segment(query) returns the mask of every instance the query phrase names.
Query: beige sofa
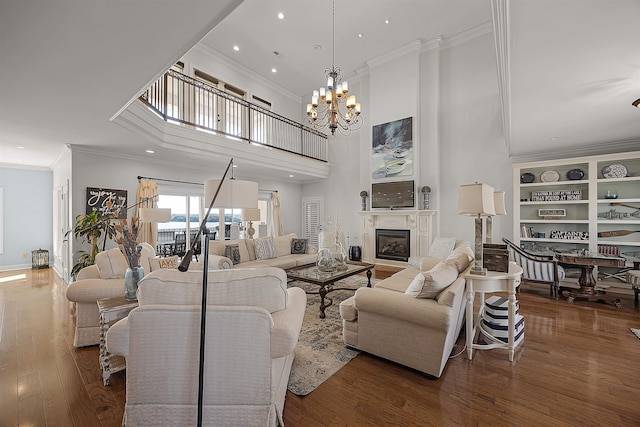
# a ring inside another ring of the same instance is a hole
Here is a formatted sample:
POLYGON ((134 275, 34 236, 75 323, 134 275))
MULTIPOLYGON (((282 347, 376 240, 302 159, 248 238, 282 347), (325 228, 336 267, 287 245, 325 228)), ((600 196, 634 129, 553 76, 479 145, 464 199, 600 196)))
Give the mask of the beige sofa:
POLYGON ((465 280, 463 276, 471 267, 474 252, 464 246, 455 250, 447 259, 431 258, 422 258, 418 267, 409 267, 376 284, 371 288, 360 288, 352 297, 340 303, 340 313, 343 319, 343 338, 346 345, 384 358, 418 370, 436 378, 440 377, 463 326, 465 309, 465 280), (426 277, 424 284, 420 285, 419 277, 426 277), (420 294, 417 298, 407 293, 420 294), (447 273, 442 269, 447 265, 447 273), (436 287, 428 289, 436 282, 436 287))
MULTIPOLYGON (((283 269, 268 267, 264 268, 209 271, 208 278, 203 403, 203 421, 205 425, 226 426, 256 425, 267 426, 283 425, 282 414, 289 376, 306 306, 306 295, 300 287, 287 288, 287 279, 283 269)), ((127 364, 126 400, 124 425, 196 425, 199 357, 202 271, 181 271, 166 269, 148 274, 139 283, 139 307, 111 327, 107 334, 107 348, 112 353, 125 356, 127 364)))
POLYGON ((244 239, 220 241, 216 240, 210 241, 209 250, 209 269, 222 268, 228 269, 235 268, 276 267, 285 269, 316 262, 317 248, 312 245, 307 245, 306 253, 300 254, 292 254, 292 245, 293 239, 297 238, 295 233, 282 236, 276 236, 271 238, 275 249, 275 258, 261 259, 256 254, 256 240, 250 239, 244 239), (238 245, 240 257, 239 263, 233 264, 232 259, 226 256, 226 247, 231 245, 238 245))

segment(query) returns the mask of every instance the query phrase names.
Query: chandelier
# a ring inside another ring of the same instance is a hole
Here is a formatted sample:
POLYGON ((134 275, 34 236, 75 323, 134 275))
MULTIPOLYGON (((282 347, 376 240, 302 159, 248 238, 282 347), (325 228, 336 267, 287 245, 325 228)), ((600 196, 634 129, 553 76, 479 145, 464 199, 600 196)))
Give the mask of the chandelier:
POLYGON ((328 85, 312 92, 311 104, 307 104, 307 121, 309 125, 319 130, 324 130, 329 127, 333 136, 337 128, 344 135, 348 135, 352 130, 356 130, 360 128, 362 124, 360 117, 361 108, 360 103, 356 102, 356 95, 348 95, 348 85, 347 81, 342 81, 343 75, 341 69, 335 66, 335 0, 333 0, 333 46, 332 67, 325 69, 324 75, 328 85))

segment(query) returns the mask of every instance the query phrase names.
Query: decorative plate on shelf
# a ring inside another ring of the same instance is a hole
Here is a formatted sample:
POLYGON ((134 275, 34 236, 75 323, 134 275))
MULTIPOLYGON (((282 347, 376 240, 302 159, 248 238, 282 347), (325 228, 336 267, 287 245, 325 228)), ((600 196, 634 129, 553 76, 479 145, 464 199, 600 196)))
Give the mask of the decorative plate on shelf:
POLYGON ((555 182, 559 180, 559 176, 558 172, 551 170, 543 172, 540 177, 541 181, 547 183, 551 182, 555 182))
POLYGON ((568 171, 566 175, 568 180, 582 180, 585 176, 584 172, 580 169, 572 169, 568 171))
POLYGON ((522 184, 523 183, 531 183, 535 182, 535 175, 531 174, 533 173, 525 172, 527 173, 523 173, 520 178, 522 184))
POLYGON ((626 167, 620 164, 614 164, 607 166, 602 169, 602 173, 605 178, 621 178, 627 176, 627 171, 626 167))

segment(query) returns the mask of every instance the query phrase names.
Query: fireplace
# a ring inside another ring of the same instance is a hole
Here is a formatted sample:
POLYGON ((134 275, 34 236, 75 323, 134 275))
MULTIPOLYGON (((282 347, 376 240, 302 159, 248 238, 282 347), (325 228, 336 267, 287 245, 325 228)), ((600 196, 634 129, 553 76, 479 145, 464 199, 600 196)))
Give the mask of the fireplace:
POLYGON ((392 229, 375 229, 376 254, 376 258, 407 262, 410 256, 410 230, 392 229))

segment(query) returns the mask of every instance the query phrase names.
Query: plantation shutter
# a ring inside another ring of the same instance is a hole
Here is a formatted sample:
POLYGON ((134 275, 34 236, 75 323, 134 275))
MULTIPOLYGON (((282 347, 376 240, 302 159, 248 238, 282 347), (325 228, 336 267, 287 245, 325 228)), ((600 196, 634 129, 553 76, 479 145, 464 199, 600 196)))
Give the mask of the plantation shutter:
POLYGON ((302 222, 303 238, 307 238, 310 244, 317 246, 318 244, 318 238, 321 222, 320 222, 323 215, 323 198, 319 197, 314 197, 310 198, 302 198, 302 211, 303 215, 302 222))

